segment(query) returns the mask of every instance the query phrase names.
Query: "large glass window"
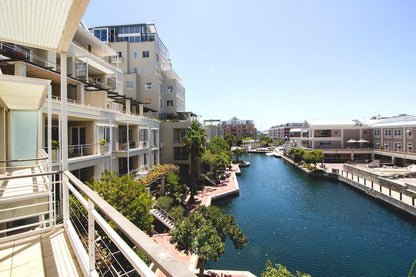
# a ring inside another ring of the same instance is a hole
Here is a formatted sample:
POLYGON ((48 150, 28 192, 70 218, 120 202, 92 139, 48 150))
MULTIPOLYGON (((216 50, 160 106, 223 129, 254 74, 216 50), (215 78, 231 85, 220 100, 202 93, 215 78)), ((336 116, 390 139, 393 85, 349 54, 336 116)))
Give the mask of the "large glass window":
POLYGON ((149 51, 143 51, 142 54, 143 58, 147 58, 151 56, 150 55, 149 51))

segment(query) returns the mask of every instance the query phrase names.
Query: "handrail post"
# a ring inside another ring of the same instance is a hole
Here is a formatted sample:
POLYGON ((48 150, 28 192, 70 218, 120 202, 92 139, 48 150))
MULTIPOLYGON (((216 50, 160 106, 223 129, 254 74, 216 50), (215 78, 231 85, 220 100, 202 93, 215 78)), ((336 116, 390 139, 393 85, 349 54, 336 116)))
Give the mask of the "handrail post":
POLYGON ((88 201, 88 249, 89 263, 89 267, 90 277, 95 270, 95 221, 92 212, 94 209, 94 204, 89 198, 88 201))
POLYGON ((62 192, 63 212, 62 210, 63 215, 63 219, 64 225, 68 225, 67 224, 69 220, 69 189, 67 185, 67 184, 69 181, 67 176, 65 175, 67 174, 61 174, 62 178, 62 192))

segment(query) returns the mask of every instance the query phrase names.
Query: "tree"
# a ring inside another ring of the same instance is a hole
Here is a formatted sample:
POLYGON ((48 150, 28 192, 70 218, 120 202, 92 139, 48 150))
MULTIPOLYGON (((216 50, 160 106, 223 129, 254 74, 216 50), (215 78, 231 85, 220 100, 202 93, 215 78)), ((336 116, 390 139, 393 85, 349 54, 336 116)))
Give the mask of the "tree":
POLYGON ((116 172, 112 173, 108 170, 105 170, 100 179, 92 179, 91 183, 87 182, 86 184, 92 189, 98 193, 100 197, 101 197, 133 223, 141 229, 149 231, 153 228, 152 224, 153 218, 149 213, 151 207, 153 203, 151 196, 146 193, 146 186, 135 181, 133 175, 127 175, 119 176, 116 172))
POLYGON ((239 157, 244 154, 247 153, 246 149, 241 147, 235 147, 232 151, 232 152, 236 158, 236 162, 239 163, 239 157))
POLYGON ((185 195, 188 191, 187 185, 182 182, 181 178, 177 174, 173 172, 170 172, 167 174, 165 190, 166 188, 166 195, 170 196, 177 204, 182 202, 183 199, 185 195))
POLYGON ((237 226, 233 217, 224 213, 222 209, 214 206, 199 206, 196 211, 192 213, 183 221, 178 223, 175 229, 170 230, 171 237, 170 242, 175 244, 176 249, 183 251, 187 254, 192 253, 198 255, 201 261, 199 276, 203 276, 204 267, 206 260, 212 260, 217 261, 224 250, 225 241, 227 237, 232 240, 236 249, 241 249, 247 244, 248 240, 243 234, 242 230, 237 226))
POLYGON ((305 150, 301 148, 295 148, 291 150, 291 151, 294 156, 294 160, 297 164, 298 163, 303 160, 303 158, 305 154, 305 150))
POLYGON ((259 142, 260 140, 261 146, 267 147, 273 145, 274 145, 275 142, 274 139, 265 134, 260 134, 258 137, 259 142))
POLYGON ((226 140, 218 136, 216 136, 211 139, 209 146, 210 149, 213 154, 218 154, 224 152, 228 152, 230 151, 230 147, 226 140))
POLYGON ((285 143, 285 139, 281 138, 277 141, 277 145, 283 145, 285 143))
POLYGON ((226 134, 224 138, 225 140, 228 144, 230 148, 233 146, 235 146, 237 142, 236 137, 232 134, 226 134))
POLYGON ((320 162, 322 162, 324 154, 323 153, 321 150, 312 150, 314 151, 309 151, 304 154, 303 159, 306 163, 313 164, 314 164, 315 170, 317 165, 320 162))
POLYGON ((206 131, 202 128, 198 122, 192 122, 191 126, 187 128, 187 131, 185 135, 182 139, 182 143, 184 147, 186 152, 190 155, 191 160, 190 169, 190 186, 191 192, 190 203, 194 203, 194 197, 196 193, 196 184, 198 177, 198 166, 206 147, 206 131))
POLYGON ((274 267, 270 260, 268 260, 266 264, 266 268, 264 272, 263 272, 261 276, 264 277, 310 277, 311 275, 297 271, 296 270, 296 275, 292 274, 287 268, 280 264, 275 264, 275 266, 274 267))

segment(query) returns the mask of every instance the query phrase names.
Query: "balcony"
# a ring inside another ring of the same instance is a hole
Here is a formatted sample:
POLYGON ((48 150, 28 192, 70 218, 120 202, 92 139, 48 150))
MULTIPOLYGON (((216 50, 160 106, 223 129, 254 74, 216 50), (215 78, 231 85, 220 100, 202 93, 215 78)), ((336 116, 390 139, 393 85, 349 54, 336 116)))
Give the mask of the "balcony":
POLYGON ((139 141, 131 140, 133 141, 129 141, 129 143, 126 142, 118 143, 117 146, 118 151, 127 151, 135 149, 139 149, 146 148, 148 144, 147 141, 139 141))
POLYGON ((44 276, 81 276, 134 276, 138 274, 144 276, 156 276, 155 272, 157 268, 167 276, 195 276, 142 231, 68 171, 62 172, 44 172, 46 164, 44 158, 14 161, 1 161, 5 165, 2 169, 5 173, 0 176, 1 187, 4 193, 0 196, 0 264, 3 274, 21 276, 38 274, 44 276), (150 266, 144 263, 135 252, 136 248, 141 249, 152 263, 150 266), (117 232, 111 226, 117 226, 117 232))

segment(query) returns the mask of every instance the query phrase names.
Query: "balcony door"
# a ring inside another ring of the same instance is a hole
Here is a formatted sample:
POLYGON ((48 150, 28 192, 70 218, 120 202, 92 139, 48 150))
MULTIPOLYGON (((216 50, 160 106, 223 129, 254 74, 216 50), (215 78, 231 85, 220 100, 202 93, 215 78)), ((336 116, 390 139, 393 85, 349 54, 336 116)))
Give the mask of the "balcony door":
POLYGON ((71 145, 73 145, 73 153, 82 154, 83 150, 84 151, 86 150, 81 148, 84 147, 81 145, 85 145, 86 141, 86 132, 85 127, 71 127, 71 145))

